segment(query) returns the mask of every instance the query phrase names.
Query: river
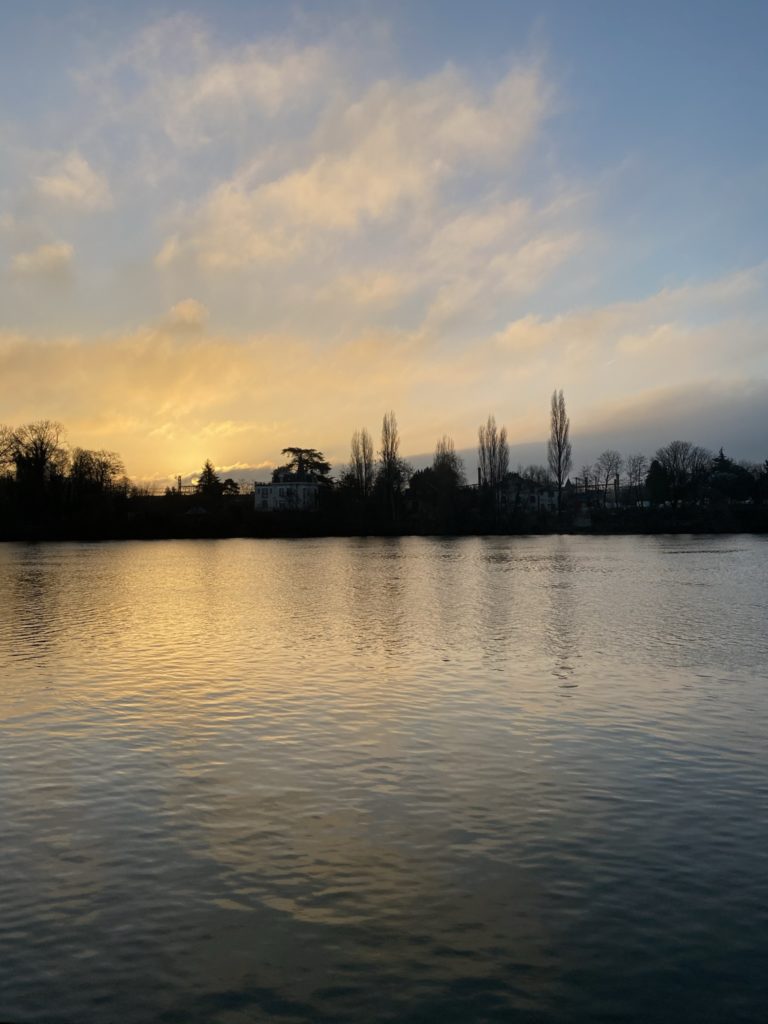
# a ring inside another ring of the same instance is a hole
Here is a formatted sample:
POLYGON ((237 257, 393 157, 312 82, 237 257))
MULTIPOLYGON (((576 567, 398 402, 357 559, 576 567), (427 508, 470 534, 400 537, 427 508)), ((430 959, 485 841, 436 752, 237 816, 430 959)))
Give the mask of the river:
POLYGON ((0 546, 0 1021, 54 1024, 355 1021, 706 1022, 763 1021, 768 991, 768 537, 585 537, 249 540, 0 546))

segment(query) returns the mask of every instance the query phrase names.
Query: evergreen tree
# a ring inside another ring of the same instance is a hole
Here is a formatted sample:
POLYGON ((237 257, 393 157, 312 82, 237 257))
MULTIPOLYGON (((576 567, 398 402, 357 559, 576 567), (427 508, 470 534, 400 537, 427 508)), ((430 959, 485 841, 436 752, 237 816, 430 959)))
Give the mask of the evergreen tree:
POLYGON ((222 492, 222 484, 210 460, 206 461, 196 484, 196 492, 206 497, 219 497, 222 492))

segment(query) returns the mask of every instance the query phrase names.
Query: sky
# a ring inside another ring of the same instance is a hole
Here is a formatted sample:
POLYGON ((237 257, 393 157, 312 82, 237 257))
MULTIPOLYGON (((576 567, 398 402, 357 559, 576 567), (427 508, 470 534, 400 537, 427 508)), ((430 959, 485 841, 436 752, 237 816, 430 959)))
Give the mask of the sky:
POLYGON ((62 421, 71 445, 119 451, 132 478, 161 485, 178 475, 191 478, 208 458, 228 477, 264 476, 289 444, 321 448, 336 466, 348 459, 350 434, 364 425, 377 437, 384 412, 396 411, 404 455, 428 453, 444 433, 470 451, 489 412, 507 427, 513 460, 544 462, 550 394, 564 389, 578 467, 608 447, 649 453, 676 436, 755 461, 768 457, 768 142, 764 106, 768 90, 768 5, 762 2, 514 2, 430 0, 379 2, 45 2, 0 0, 0 423, 15 425, 44 418, 62 421))

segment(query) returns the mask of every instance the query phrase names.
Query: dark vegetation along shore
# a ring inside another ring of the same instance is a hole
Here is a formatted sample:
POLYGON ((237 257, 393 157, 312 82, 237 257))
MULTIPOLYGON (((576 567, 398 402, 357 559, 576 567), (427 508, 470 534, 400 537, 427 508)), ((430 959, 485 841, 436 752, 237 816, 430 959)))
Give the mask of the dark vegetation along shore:
POLYGON ((506 430, 497 426, 493 415, 478 430, 478 479, 469 481, 449 436, 438 441, 431 466, 415 471, 399 455, 399 433, 393 412, 384 417, 378 450, 366 429, 354 431, 349 463, 335 480, 321 451, 293 446, 282 450, 287 462, 272 472, 272 479, 252 487, 221 478, 209 461, 192 485, 170 487, 158 495, 129 481, 117 453, 67 447, 61 425, 47 420, 16 427, 0 427, 0 540, 74 540, 236 537, 517 534, 559 532, 606 533, 729 532, 768 532, 768 460, 759 465, 734 460, 721 449, 717 455, 687 441, 671 441, 651 456, 605 450, 594 464, 574 470, 564 398, 557 392, 552 396, 547 464, 510 469, 506 430))

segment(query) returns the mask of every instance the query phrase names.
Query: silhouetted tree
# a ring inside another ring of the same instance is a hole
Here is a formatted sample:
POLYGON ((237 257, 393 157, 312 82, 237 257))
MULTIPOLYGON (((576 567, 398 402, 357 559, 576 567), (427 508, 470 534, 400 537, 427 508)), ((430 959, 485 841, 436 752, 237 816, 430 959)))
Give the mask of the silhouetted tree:
POLYGON ((542 488, 547 487, 551 484, 551 477, 548 467, 537 464, 530 464, 524 467, 518 466, 518 473, 522 480, 530 482, 542 488))
POLYGON ((418 514, 422 524, 438 530, 455 529, 458 513, 458 499, 460 487, 465 483, 462 459, 456 453, 453 440, 445 434, 437 443, 432 465, 412 473, 409 484, 409 494, 418 507, 418 514))
POLYGON ((64 429, 59 422, 47 420, 41 420, 15 428, 5 428, 2 438, 3 460, 7 468, 11 468, 14 481, 15 500, 21 512, 31 520, 39 521, 51 515, 54 507, 62 498, 64 481, 69 459, 68 451, 63 441, 64 429))
POLYGON ((0 423, 0 473, 4 473, 10 471, 13 466, 13 454, 14 450, 13 439, 13 429, 0 423))
POLYGON ((72 453, 69 475, 74 494, 103 493, 113 488, 125 471, 122 460, 117 453, 104 450, 94 451, 76 447, 72 453))
POLYGON ((379 460, 379 467, 377 475, 377 485, 381 490, 384 502, 393 521, 397 519, 402 490, 411 472, 410 467, 399 455, 400 440, 395 412, 391 411, 383 416, 379 460))
POLYGON ((562 507, 562 492, 572 467, 572 447, 569 436, 570 428, 570 422, 567 415, 563 392, 554 390, 551 398, 550 421, 550 436, 547 447, 548 463, 554 480, 557 486, 558 500, 558 513, 562 507))
POLYGON ((445 480, 448 486, 455 489, 465 483, 464 467, 462 459, 457 455, 453 439, 447 435, 443 435, 437 442, 434 455, 432 468, 437 475, 445 480))
POLYGON ((637 453, 628 456, 626 462, 627 476, 630 493, 635 503, 640 502, 642 494, 642 489, 644 481, 648 473, 649 466, 647 457, 641 453, 637 453))
POLYGON ((226 478, 222 485, 222 495, 227 496, 235 496, 240 494, 240 485, 231 478, 226 478))
POLYGON ((757 475, 757 484, 756 499, 758 503, 768 502, 768 459, 766 459, 759 468, 757 475))
POLYGON ((353 433, 351 441, 350 474, 355 487, 363 498, 367 498, 372 490, 374 479, 374 455, 372 439, 367 429, 363 427, 353 433))
POLYGON ((697 488, 707 474, 712 460, 711 453, 705 449, 686 441, 676 440, 657 450, 655 458, 665 472, 671 499, 676 503, 685 498, 693 496, 697 488))
POLYGON ((214 498, 220 496, 222 492, 222 484, 210 460, 206 460, 203 468, 196 484, 196 492, 206 497, 214 498))
POLYGON ((595 465, 596 477, 598 482, 602 489, 603 499, 603 507, 607 502, 607 497, 608 489, 611 484, 615 486, 621 472, 623 461, 619 451, 609 449, 602 452, 598 458, 595 465))
POLYGON ((431 471, 434 488, 434 505, 436 522, 440 529, 455 528, 457 520, 460 489, 466 482, 463 462, 456 452, 453 439, 447 435, 443 435, 436 444, 431 471))
POLYGON ((497 428, 495 417, 491 414, 485 424, 481 424, 478 429, 478 457, 481 485, 496 490, 508 471, 509 455, 506 427, 497 428))
POLYGON ((722 446, 718 454, 712 461, 709 483, 713 497, 728 501, 746 501, 757 496, 757 483, 760 473, 760 468, 737 463, 725 455, 722 446))
POLYGON ((658 459, 654 459, 651 463, 649 469, 646 479, 646 487, 650 501, 655 505, 661 504, 669 499, 670 492, 668 474, 658 459))
POLYGON ((62 476, 66 471, 68 459, 66 448, 63 443, 64 429, 59 422, 47 420, 41 420, 7 431, 3 439, 4 458, 13 464, 18 479, 25 478, 41 486, 53 476, 62 476))
POLYGON ((493 504, 494 515, 498 514, 501 503, 501 488, 509 466, 509 451, 506 427, 497 428, 495 417, 491 414, 485 424, 481 424, 478 429, 478 459, 480 474, 480 485, 490 493, 493 504))
POLYGON ((281 472, 288 471, 320 483, 330 484, 330 464, 325 458, 322 452, 311 448, 294 447, 283 448, 282 454, 289 456, 287 463, 275 470, 272 477, 276 479, 281 472))

